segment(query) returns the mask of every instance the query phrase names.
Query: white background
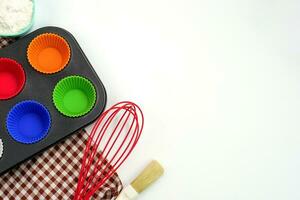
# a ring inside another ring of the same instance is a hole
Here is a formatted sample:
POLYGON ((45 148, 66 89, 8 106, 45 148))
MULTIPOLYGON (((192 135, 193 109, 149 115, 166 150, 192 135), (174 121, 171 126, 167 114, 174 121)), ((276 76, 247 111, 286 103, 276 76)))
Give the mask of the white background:
POLYGON ((146 119, 146 126, 139 144, 130 158, 119 171, 122 181, 127 184, 153 157, 162 162, 166 169, 165 176, 142 195, 141 200, 175 199, 244 200, 265 200, 300 199, 300 158, 300 137, 299 133, 300 101, 300 2, 296 0, 169 0, 37 0, 35 29, 49 25, 61 26, 74 34, 105 85, 108 93, 108 106, 122 100, 132 100, 143 108, 146 119))

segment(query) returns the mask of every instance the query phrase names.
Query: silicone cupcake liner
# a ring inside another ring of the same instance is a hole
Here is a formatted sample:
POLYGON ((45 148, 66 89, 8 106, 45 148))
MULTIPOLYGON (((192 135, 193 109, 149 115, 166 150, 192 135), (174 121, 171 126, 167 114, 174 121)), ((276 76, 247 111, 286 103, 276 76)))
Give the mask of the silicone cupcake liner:
POLYGON ((58 82, 54 89, 53 94, 53 101, 56 108, 64 115, 70 117, 79 117, 84 115, 91 111, 94 106, 96 99, 96 93, 94 85, 87 79, 80 76, 68 76, 58 82))
POLYGON ((60 71, 65 68, 69 61, 70 60, 71 52, 69 45, 66 40, 62 37, 56 34, 50 33, 45 33, 38 36, 32 40, 28 47, 27 52, 27 57, 29 62, 34 69, 42 73, 47 74, 51 74, 56 73, 60 71))
POLYGON ((28 144, 36 143, 46 137, 50 128, 51 124, 51 119, 50 114, 46 107, 39 103, 31 100, 26 100, 28 101, 23 101, 14 106, 10 111, 7 117, 6 125, 9 133, 13 139, 21 143, 28 144))
POLYGON ((3 154, 3 150, 4 148, 2 140, 0 138, 0 160, 3 154))
POLYGON ((0 100, 4 100, 9 99, 19 94, 23 88, 25 83, 25 73, 22 67, 19 63, 14 60, 7 58, 0 58, 0 100))

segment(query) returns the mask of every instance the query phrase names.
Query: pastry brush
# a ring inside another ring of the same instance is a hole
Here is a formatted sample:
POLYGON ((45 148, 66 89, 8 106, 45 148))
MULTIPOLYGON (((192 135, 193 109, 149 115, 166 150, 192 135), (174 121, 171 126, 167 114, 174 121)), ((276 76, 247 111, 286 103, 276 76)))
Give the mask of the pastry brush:
POLYGON ((149 186, 159 178, 163 175, 164 171, 163 167, 156 161, 154 160, 148 164, 144 170, 131 182, 131 184, 124 189, 123 190, 117 198, 116 200, 133 200, 149 186))

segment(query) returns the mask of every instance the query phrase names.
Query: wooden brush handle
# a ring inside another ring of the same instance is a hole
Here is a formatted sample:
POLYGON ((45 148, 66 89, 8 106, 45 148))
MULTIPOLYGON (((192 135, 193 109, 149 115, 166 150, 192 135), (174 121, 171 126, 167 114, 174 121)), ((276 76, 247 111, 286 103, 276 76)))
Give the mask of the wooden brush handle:
POLYGON ((124 189, 116 200, 130 200, 135 199, 138 195, 138 194, 142 192, 160 177, 163 175, 164 171, 163 167, 156 161, 155 160, 148 164, 147 166, 129 186, 124 189))

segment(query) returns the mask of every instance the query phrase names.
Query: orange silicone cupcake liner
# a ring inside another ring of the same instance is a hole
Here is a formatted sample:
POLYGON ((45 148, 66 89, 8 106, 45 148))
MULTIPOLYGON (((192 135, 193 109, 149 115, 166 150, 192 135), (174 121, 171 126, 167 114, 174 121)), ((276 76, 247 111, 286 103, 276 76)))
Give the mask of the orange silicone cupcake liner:
POLYGON ((58 72, 65 68, 68 63, 70 59, 71 53, 69 45, 66 40, 62 37, 56 34, 50 33, 46 33, 38 36, 32 40, 28 47, 27 52, 27 57, 29 62, 34 69, 42 73, 49 74, 57 73, 58 72))

